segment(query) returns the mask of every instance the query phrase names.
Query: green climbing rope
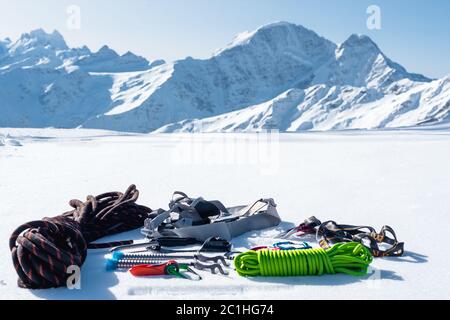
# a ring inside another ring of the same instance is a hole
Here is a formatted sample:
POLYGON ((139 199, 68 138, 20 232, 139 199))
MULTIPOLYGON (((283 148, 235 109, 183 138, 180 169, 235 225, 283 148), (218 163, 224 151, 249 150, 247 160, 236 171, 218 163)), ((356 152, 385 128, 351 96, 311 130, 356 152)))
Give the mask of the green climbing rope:
POLYGON ((347 243, 338 243, 331 248, 325 250, 321 248, 301 250, 272 250, 248 251, 237 256, 234 261, 236 269, 239 275, 244 276, 298 276, 317 275, 341 273, 357 276, 365 275, 373 258, 370 252, 366 247, 359 243, 353 242, 347 243))

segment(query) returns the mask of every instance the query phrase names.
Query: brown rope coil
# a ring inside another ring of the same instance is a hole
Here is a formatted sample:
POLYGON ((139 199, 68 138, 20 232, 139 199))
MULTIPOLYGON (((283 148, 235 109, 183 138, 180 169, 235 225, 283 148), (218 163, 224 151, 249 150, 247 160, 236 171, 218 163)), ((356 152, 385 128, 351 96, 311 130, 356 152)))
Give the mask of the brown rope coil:
POLYGON ((18 283, 19 287, 26 288, 40 289, 65 286, 68 278, 67 268, 71 266, 82 267, 87 255, 87 249, 107 248, 123 244, 133 243, 130 241, 121 241, 102 244, 93 244, 92 242, 106 236, 136 229, 142 226, 152 212, 150 208, 136 204, 139 194, 136 186, 132 185, 124 193, 118 192, 105 193, 95 197, 88 195, 86 203, 79 200, 71 200, 70 205, 75 209, 53 218, 45 218, 40 221, 29 222, 16 229, 10 237, 10 248, 14 265, 19 277, 18 283))

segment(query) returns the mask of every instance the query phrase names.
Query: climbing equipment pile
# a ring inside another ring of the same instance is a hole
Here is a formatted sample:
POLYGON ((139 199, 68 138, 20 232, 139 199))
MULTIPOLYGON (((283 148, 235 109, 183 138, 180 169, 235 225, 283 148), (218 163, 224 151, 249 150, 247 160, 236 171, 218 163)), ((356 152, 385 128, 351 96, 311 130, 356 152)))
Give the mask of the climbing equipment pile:
MULTIPOLYGON (((230 240, 249 231, 264 229, 278 225, 281 221, 273 199, 261 199, 248 206, 239 206, 227 208, 218 200, 208 201, 202 198, 190 198, 184 193, 179 191, 174 193, 169 204, 169 210, 158 209, 152 216, 145 220, 142 232, 149 241, 147 243, 122 246, 112 251, 121 251, 144 247, 144 253, 133 251, 127 256, 133 255, 139 259, 127 259, 127 266, 134 262, 134 267, 143 268, 144 262, 147 266, 162 262, 160 258, 171 259, 187 259, 190 266, 199 270, 209 270, 213 273, 227 274, 224 268, 228 266, 223 258, 232 256, 230 240), (173 249, 167 249, 163 247, 195 245, 199 243, 204 243, 195 256, 188 257, 177 255, 164 255, 160 253, 186 253, 185 250, 178 251, 173 249), (199 252, 223 252, 220 261, 214 261, 218 256, 206 258, 199 252), (212 259, 214 263, 209 263, 212 259)), ((115 270, 114 266, 123 265, 123 261, 114 255, 109 259, 107 268, 115 270)))
POLYGON ((298 276, 317 275, 341 273, 358 276, 365 275, 369 266, 373 259, 371 254, 367 248, 357 242, 336 244, 331 248, 325 250, 321 248, 314 249, 292 250, 271 250, 267 249, 256 251, 250 251, 237 256, 234 261, 236 269, 239 275, 244 276, 298 276))
POLYGON ((15 230, 10 238, 9 243, 15 269, 19 277, 18 286, 25 288, 41 289, 64 286, 69 275, 67 271, 68 267, 75 266, 82 267, 87 254, 87 249, 94 249, 111 247, 129 243, 131 241, 123 241, 101 244, 91 243, 103 237, 139 228, 152 213, 150 208, 136 204, 139 194, 138 190, 132 184, 125 193, 113 192, 102 194, 96 197, 88 196, 86 203, 79 200, 71 200, 70 205, 75 209, 53 218, 44 218, 43 220, 26 223, 15 230))
POLYGON ((404 243, 398 241, 394 230, 389 226, 383 226, 378 234, 373 227, 367 226, 358 226, 343 224, 338 224, 334 221, 328 221, 321 223, 316 217, 310 217, 298 226, 287 231, 278 236, 281 238, 300 237, 310 234, 316 234, 317 239, 321 247, 327 249, 334 243, 349 242, 357 242, 362 244, 368 248, 374 257, 395 256, 401 256, 404 252, 404 243))
POLYGON ((86 201, 74 200, 70 201, 73 210, 56 217, 27 223, 16 229, 9 240, 14 265, 19 276, 18 285, 24 288, 40 289, 65 286, 69 276, 68 269, 74 266, 81 267, 86 259, 88 249, 112 248, 106 263, 107 271, 128 271, 135 277, 160 276, 171 276, 199 281, 203 278, 194 270, 208 271, 214 274, 228 275, 229 260, 233 260, 237 273, 242 276, 301 276, 343 273, 358 276, 365 275, 374 257, 403 255, 404 244, 398 241, 395 233, 391 227, 385 225, 378 234, 373 227, 338 224, 333 221, 322 222, 314 217, 309 218, 297 227, 290 229, 275 238, 280 239, 300 239, 308 235, 316 235, 321 248, 313 248, 305 241, 282 241, 269 246, 258 246, 244 253, 233 251, 231 240, 247 232, 276 226, 281 222, 274 199, 261 199, 247 206, 226 207, 219 201, 208 201, 201 198, 191 198, 182 192, 175 192, 167 210, 160 209, 155 211, 136 203, 140 193, 133 184, 124 193, 116 192, 105 193, 96 197, 88 196, 86 201), (93 243, 103 237, 139 228, 146 237, 145 242, 137 243, 131 240, 105 243, 93 243))
MULTIPOLYGON (((155 239, 147 243, 132 244, 121 246, 111 249, 111 255, 107 260, 106 269, 109 271, 129 271, 133 274, 131 269, 154 269, 161 265, 172 261, 179 265, 189 266, 189 271, 193 272, 193 268, 202 271, 209 271, 213 274, 217 274, 228 275, 226 270, 229 266, 226 260, 231 258, 233 254, 231 243, 223 239, 216 237, 212 237, 203 242, 195 240, 187 242, 190 244, 203 244, 198 248, 178 249, 169 247, 186 245, 184 238, 180 240, 176 238, 168 237, 164 238, 155 239), (145 248, 142 250, 134 250, 139 248, 145 248), (216 254, 211 257, 211 253, 216 254)), ((198 277, 195 281, 202 277, 198 277)))

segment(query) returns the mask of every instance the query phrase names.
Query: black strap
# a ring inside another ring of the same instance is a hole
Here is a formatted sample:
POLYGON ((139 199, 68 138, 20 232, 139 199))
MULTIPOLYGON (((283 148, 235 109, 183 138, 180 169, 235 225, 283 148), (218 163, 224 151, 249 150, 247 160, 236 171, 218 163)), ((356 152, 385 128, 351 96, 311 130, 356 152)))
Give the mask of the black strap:
POLYGON ((395 232, 390 226, 383 226, 378 234, 373 227, 367 226, 357 226, 341 224, 338 224, 334 221, 327 221, 320 225, 317 230, 317 234, 321 237, 319 241, 320 246, 324 248, 329 248, 331 243, 344 242, 350 242, 352 241, 359 242, 368 247, 374 257, 395 256, 401 256, 404 252, 404 242, 398 242, 395 232), (381 249, 379 245, 386 244, 390 246, 388 249, 381 249))
MULTIPOLYGON (((176 191, 173 195, 169 205, 169 211, 174 212, 179 214, 179 219, 175 220, 171 220, 171 222, 175 227, 179 227, 178 225, 183 225, 183 220, 186 219, 194 226, 202 225, 211 223, 214 217, 219 217, 222 212, 227 213, 228 211, 221 202, 216 200, 212 201, 208 201, 201 198, 189 198, 184 192, 176 191)), ((171 227, 165 224, 164 223, 164 227, 171 227)))
POLYGON ((197 240, 193 238, 188 238, 172 237, 169 236, 165 237, 160 237, 152 240, 148 246, 152 250, 168 253, 187 252, 192 252, 185 249, 180 250, 172 249, 166 249, 163 247, 178 247, 201 244, 202 246, 197 250, 192 251, 195 252, 217 252, 230 253, 232 248, 232 244, 226 240, 218 237, 211 237, 203 242, 197 240))

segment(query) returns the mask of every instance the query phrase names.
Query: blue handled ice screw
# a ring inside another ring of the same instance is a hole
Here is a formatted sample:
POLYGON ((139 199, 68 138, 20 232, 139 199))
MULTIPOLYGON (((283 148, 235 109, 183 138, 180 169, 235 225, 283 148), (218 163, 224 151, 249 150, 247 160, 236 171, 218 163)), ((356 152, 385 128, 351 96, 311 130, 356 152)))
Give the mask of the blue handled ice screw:
POLYGON ((106 270, 109 271, 113 271, 117 269, 119 261, 113 258, 111 259, 107 259, 106 266, 106 270))

